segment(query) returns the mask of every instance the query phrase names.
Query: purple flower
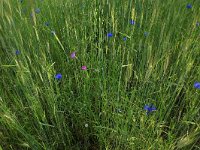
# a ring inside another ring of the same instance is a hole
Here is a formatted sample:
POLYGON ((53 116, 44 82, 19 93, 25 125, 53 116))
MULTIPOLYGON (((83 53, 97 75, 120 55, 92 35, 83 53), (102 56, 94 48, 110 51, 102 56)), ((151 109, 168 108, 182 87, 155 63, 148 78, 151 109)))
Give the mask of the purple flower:
POLYGON ((76 57, 76 52, 72 52, 70 56, 72 59, 76 57))
POLYGON ((130 24, 133 25, 135 24, 135 21, 134 20, 130 20, 130 24))
POLYGON ((192 7, 192 5, 191 4, 187 4, 186 8, 191 9, 192 7))
POLYGON ((152 105, 146 105, 144 106, 144 110, 148 111, 146 113, 147 115, 151 112, 156 110, 156 107, 155 106, 151 104, 152 105))
POLYGON ((15 52, 16 55, 19 55, 20 53, 19 49, 18 51, 17 49, 15 52))
POLYGON ((87 67, 86 66, 82 66, 81 70, 82 69, 83 70, 87 70, 87 67))
POLYGON ((194 84, 194 88, 199 89, 200 89, 200 82, 195 82, 194 84))
POLYGON ((112 37, 114 35, 112 33, 108 33, 107 35, 108 37, 112 37))
POLYGON ((56 74, 55 77, 57 79, 61 79, 62 77, 63 76, 59 73, 60 74, 56 74))

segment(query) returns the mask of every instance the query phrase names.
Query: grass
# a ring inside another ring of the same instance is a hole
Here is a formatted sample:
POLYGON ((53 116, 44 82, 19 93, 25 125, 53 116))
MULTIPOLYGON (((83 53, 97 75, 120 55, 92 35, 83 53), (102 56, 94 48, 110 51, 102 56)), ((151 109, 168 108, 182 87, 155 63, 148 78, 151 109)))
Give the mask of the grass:
POLYGON ((22 1, 10 0, 0 0, 0 14, 1 18, 0 27, 0 80, 0 149, 33 149, 37 150, 44 149, 50 150, 57 149, 79 149, 134 150, 138 149, 145 150, 171 150, 175 149, 188 150, 200 150, 200 92, 198 88, 194 88, 194 82, 200 82, 200 36, 200 27, 198 23, 200 19, 200 5, 199 1, 175 0, 162 1, 142 0, 116 0, 112 1, 102 0, 39 0, 22 1), (147 114, 143 107, 152 103, 157 109, 147 114), (61 73, 62 79, 56 79, 55 75, 61 73), (76 58, 70 58, 72 52, 76 52, 76 58), (88 70, 82 70, 81 66, 86 66, 88 70), (192 4, 192 8, 187 8, 188 4, 192 4), (108 33, 112 33, 112 37, 108 37, 108 33))

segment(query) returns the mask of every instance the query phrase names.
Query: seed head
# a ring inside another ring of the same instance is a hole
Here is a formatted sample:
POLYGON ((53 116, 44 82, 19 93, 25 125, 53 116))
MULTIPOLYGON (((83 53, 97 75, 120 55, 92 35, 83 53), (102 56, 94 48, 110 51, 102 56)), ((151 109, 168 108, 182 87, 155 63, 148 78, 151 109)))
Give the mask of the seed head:
POLYGON ((85 125, 86 129, 88 126, 87 122, 85 125))

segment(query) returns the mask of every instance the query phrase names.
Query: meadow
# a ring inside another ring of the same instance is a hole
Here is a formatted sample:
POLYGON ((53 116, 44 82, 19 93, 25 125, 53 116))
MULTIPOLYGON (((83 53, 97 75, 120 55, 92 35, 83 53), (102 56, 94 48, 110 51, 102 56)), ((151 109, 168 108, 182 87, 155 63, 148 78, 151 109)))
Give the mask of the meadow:
POLYGON ((105 150, 200 150, 200 0, 195 0, 0 0, 0 137, 0 150, 105 150))

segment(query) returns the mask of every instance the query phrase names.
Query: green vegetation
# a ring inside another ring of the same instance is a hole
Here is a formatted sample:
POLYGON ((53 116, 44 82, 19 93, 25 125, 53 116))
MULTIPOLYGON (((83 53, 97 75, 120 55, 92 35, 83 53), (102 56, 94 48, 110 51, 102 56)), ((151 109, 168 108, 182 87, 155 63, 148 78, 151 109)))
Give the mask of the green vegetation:
POLYGON ((99 150, 171 150, 175 149, 188 150, 200 150, 200 89, 199 85, 200 79, 200 1, 171 0, 73 0, 0 0, 0 98, 0 149, 7 150, 21 150, 25 149, 42 150, 99 150))

